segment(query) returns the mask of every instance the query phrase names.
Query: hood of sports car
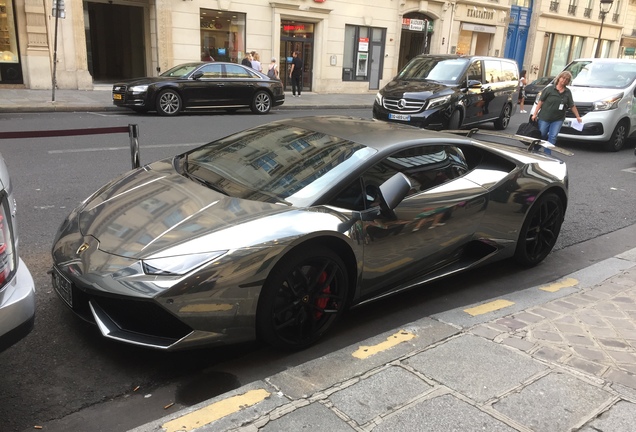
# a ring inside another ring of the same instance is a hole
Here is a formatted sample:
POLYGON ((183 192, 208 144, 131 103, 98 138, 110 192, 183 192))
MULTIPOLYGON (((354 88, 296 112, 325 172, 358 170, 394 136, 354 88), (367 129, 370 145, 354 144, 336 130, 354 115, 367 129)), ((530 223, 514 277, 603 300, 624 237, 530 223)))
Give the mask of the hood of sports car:
POLYGON ((272 216, 280 215, 280 219, 288 219, 280 213, 292 213, 299 211, 289 206, 240 199, 229 197, 182 176, 173 170, 172 163, 168 160, 155 163, 133 172, 113 182, 90 199, 79 215, 79 227, 83 236, 92 236, 98 240, 100 251, 136 259, 146 258, 168 250, 188 253, 230 249, 258 244, 259 231, 276 234, 275 223, 271 220, 272 216))

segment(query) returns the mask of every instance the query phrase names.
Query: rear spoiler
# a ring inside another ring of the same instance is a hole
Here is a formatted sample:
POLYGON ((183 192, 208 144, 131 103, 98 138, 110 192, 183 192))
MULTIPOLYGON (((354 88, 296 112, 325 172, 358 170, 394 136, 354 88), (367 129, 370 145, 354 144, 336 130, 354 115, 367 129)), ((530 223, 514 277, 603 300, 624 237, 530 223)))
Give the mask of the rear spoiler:
POLYGON ((486 130, 481 130, 477 128, 474 128, 469 130, 443 130, 443 132, 466 136, 468 138, 472 137, 477 133, 489 136, 495 136, 519 141, 526 145, 530 152, 537 152, 543 149, 548 149, 553 152, 557 152, 566 156, 573 156, 574 153, 552 144, 547 141, 515 134, 509 134, 486 130))

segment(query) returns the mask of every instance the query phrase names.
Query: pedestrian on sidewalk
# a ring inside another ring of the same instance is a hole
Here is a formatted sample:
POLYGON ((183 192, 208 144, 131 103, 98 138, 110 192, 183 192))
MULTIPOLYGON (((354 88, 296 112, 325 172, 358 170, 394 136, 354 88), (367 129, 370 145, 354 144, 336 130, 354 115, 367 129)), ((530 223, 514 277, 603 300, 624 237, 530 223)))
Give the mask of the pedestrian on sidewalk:
POLYGON ((260 60, 260 54, 256 52, 252 52, 252 59, 251 63, 253 69, 259 72, 262 72, 262 66, 260 60))
POLYGON ((524 108, 525 97, 526 75, 527 71, 526 70, 522 70, 520 74, 519 85, 519 97, 518 97, 520 105, 520 113, 527 113, 527 112, 524 108))
POLYGON ((251 59, 252 61, 251 54, 252 53, 246 52, 244 57, 241 63, 242 65, 247 66, 251 68, 252 66, 251 59))
POLYGON ((278 66, 276 62, 276 58, 272 56, 271 60, 267 73, 268 77, 272 78, 273 79, 279 79, 279 73, 278 66))
POLYGON ((302 85, 302 77, 303 61, 298 56, 298 52, 294 51, 292 54, 293 59, 291 65, 290 73, 289 76, 292 82, 292 91, 293 97, 296 97, 296 92, 298 92, 298 97, 302 96, 301 95, 302 85))
MULTIPOLYGON (((566 70, 557 75, 554 86, 550 85, 546 86, 542 92, 541 97, 531 118, 533 122, 538 119, 538 125, 543 138, 552 144, 556 145, 557 136, 560 130, 566 115, 567 110, 571 109, 579 123, 583 122, 574 103, 571 91, 567 86, 572 81, 572 74, 566 70)), ((550 153, 547 148, 545 153, 550 153)))

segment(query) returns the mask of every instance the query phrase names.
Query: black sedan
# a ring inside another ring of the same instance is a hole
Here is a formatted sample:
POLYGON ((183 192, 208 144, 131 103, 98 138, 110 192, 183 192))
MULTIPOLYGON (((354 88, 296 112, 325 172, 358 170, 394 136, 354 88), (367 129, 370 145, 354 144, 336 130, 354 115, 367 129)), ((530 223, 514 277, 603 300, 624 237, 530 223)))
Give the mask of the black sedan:
POLYGON ((550 84, 555 77, 553 76, 546 76, 537 79, 533 81, 525 87, 525 99, 524 103, 534 103, 538 94, 549 84, 550 84))
POLYGON ((244 108, 249 108, 256 114, 267 114, 273 106, 283 105, 285 99, 284 90, 280 80, 273 79, 248 67, 239 64, 223 62, 193 62, 176 66, 157 77, 146 77, 133 79, 114 84, 112 92, 114 105, 133 109, 137 112, 156 111, 159 115, 171 116, 176 115, 184 110, 223 109, 232 112, 244 108))
POLYGON ((156 349, 171 350, 260 339, 280 348, 303 348, 318 340, 348 307, 352 307, 495 261, 512 258, 525 266, 534 266, 547 257, 558 237, 568 202, 568 177, 565 163, 551 156, 491 142, 487 135, 459 136, 392 123, 335 116, 320 116, 276 121, 242 131, 184 153, 128 172, 98 190, 69 214, 60 227, 53 244, 53 285, 61 300, 79 316, 96 324, 102 335, 113 340, 156 349))

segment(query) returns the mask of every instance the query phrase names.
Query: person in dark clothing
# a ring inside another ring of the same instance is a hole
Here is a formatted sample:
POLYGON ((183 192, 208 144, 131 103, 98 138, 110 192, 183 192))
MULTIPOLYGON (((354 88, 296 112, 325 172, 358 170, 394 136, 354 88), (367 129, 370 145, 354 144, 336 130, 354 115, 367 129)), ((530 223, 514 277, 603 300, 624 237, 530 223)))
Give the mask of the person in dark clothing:
POLYGON ((292 83, 292 93, 295 98, 297 91, 299 97, 301 96, 302 84, 302 74, 303 64, 302 60, 298 56, 298 52, 295 50, 292 54, 293 59, 291 65, 290 73, 289 75, 291 79, 292 83))
POLYGON ((247 52, 246 52, 244 57, 241 63, 242 65, 247 66, 251 68, 252 66, 252 61, 251 63, 252 57, 251 53, 247 52))

